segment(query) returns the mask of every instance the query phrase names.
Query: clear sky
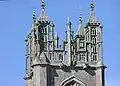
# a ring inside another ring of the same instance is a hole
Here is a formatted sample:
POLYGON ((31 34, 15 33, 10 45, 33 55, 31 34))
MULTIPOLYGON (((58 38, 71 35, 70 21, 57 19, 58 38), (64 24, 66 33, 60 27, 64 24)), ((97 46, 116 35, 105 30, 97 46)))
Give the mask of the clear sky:
MULTIPOLYGON (((27 35, 27 34, 30 29, 32 22, 32 15, 33 9, 36 9, 37 17, 39 16, 41 8, 40 6, 41 2, 41 0, 10 0, 2 1, 0 0, 0 86, 24 86, 24 82, 23 78, 25 69, 25 44, 24 39, 27 35)), ((104 53, 104 57, 105 65, 108 67, 105 72, 106 74, 106 79, 105 77, 106 82, 106 86, 120 86, 120 35, 120 30, 119 26, 120 20, 120 1, 118 0, 95 0, 95 12, 98 20, 103 24, 104 28, 103 27, 104 53)), ((46 4, 46 11, 48 16, 51 21, 55 21, 54 22, 56 26, 55 31, 59 32, 60 39, 64 39, 64 32, 67 28, 67 26, 65 25, 67 21, 67 17, 70 16, 72 20, 72 24, 73 30, 77 31, 78 25, 78 19, 81 11, 82 11, 84 22, 86 22, 88 17, 89 13, 90 0, 45 0, 46 4)))

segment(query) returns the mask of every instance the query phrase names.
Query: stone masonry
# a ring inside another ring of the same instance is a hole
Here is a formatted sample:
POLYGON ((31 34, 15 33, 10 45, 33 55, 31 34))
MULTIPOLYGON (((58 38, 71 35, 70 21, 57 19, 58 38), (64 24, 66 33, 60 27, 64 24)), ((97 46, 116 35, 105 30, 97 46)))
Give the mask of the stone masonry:
POLYGON ((66 39, 62 41, 62 43, 60 46, 59 42, 59 37, 57 32, 55 35, 54 30, 55 26, 54 23, 49 20, 47 14, 46 16, 45 8, 45 4, 44 0, 42 0, 41 7, 41 12, 40 16, 37 20, 35 10, 33 13, 33 23, 30 31, 25 39, 26 45, 26 55, 25 53, 26 59, 26 68, 24 80, 25 80, 25 86, 105 86, 104 75, 104 71, 105 67, 103 61, 103 46, 102 33, 103 27, 102 25, 97 19, 94 12, 94 4, 93 0, 91 0, 90 7, 90 12, 89 17, 87 21, 87 23, 84 28, 83 25, 82 14, 80 14, 79 20, 79 24, 78 29, 75 35, 71 29, 72 25, 72 23, 69 17, 68 16, 68 21, 67 26, 68 28, 66 32, 66 39))

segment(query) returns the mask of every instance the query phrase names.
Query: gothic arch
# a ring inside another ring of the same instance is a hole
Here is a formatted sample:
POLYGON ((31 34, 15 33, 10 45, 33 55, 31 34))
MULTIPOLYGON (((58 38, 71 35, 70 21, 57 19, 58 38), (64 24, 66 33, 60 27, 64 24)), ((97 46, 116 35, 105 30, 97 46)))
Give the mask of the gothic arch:
POLYGON ((72 76, 68 78, 63 81, 60 86, 87 86, 85 84, 74 76, 72 76))

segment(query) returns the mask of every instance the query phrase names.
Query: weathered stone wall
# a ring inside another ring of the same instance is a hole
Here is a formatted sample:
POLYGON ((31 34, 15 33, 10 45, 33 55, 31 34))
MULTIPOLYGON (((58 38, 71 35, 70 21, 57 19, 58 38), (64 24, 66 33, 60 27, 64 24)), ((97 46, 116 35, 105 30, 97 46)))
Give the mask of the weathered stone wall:
MULTIPOLYGON (((88 86, 96 86, 96 77, 95 79, 96 75, 97 74, 92 74, 92 75, 84 70, 79 70, 75 69, 77 70, 73 70, 63 69, 65 70, 60 69, 52 68, 52 76, 54 81, 54 85, 52 86, 60 86, 60 85, 62 82, 63 81, 68 78, 72 76, 74 76, 80 80, 80 81, 84 83, 88 86)), ((90 70, 89 72, 91 72, 90 70)))

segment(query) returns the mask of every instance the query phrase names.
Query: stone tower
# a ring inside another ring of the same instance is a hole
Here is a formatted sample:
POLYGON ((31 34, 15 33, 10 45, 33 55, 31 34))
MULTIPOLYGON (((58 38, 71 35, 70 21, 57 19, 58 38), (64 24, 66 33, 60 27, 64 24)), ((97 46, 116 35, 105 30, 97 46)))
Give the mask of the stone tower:
POLYGON ((83 26, 82 21, 82 14, 80 14, 79 23, 78 29, 74 37, 73 32, 71 29, 72 25, 70 18, 68 16, 68 21, 67 26, 68 28, 66 32, 66 39, 62 41, 62 45, 60 47, 59 43, 59 39, 58 34, 57 32, 55 36, 54 33, 55 24, 49 20, 47 14, 46 16, 45 8, 45 4, 44 0, 42 0, 41 9, 41 13, 39 19, 36 19, 36 15, 34 10, 33 15, 33 23, 30 31, 28 35, 25 39, 26 43, 26 70, 24 80, 25 78, 25 86, 105 86, 104 74, 104 70, 106 67, 104 66, 103 59, 103 48, 102 31, 103 27, 102 25, 97 19, 94 12, 94 5, 93 0, 91 0, 89 17, 87 21, 87 23, 84 28, 83 26))

